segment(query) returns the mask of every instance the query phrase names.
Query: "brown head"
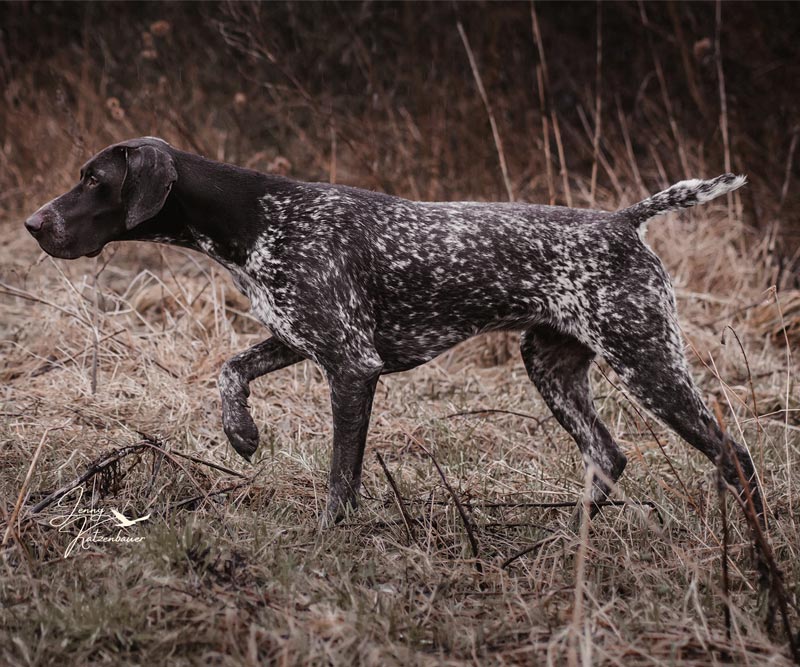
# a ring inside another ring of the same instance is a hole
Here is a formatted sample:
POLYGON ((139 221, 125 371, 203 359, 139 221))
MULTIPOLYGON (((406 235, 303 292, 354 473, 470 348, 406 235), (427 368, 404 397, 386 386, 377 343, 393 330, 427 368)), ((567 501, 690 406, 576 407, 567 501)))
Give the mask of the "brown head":
POLYGON ((93 157, 80 170, 80 180, 74 188, 44 205, 26 220, 25 225, 44 251, 55 257, 67 259, 97 255, 106 244, 122 237, 136 226, 156 216, 162 208, 177 178, 177 173, 171 147, 162 140, 150 137, 144 137, 109 146, 93 157))

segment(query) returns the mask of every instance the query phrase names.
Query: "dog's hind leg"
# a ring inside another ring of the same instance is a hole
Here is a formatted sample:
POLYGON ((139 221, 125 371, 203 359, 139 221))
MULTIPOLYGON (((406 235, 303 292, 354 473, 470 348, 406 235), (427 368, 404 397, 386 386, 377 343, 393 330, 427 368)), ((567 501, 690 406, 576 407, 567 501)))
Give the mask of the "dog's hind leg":
POLYGON ((595 353, 572 336, 560 333, 545 324, 527 329, 522 335, 521 352, 528 375, 558 421, 577 443, 587 468, 592 464, 601 472, 593 477, 592 502, 605 501, 610 491, 607 481, 616 482, 622 473, 627 460, 600 419, 594 407, 588 372, 595 353))
MULTIPOLYGON (((607 336, 602 340, 603 348, 602 355, 641 404, 670 427, 692 446, 702 452, 713 462, 720 465, 724 479, 742 494, 743 488, 737 468, 737 461, 751 494, 756 512, 763 523, 763 505, 752 459, 746 448, 722 432, 716 420, 703 402, 688 370, 676 321, 671 311, 667 316, 668 326, 647 326, 636 332, 627 331, 625 336, 607 336)), ((642 321, 663 321, 650 318, 642 321)))
POLYGON ((258 447, 259 437, 258 430, 249 412, 247 400, 250 394, 249 383, 259 377, 301 361, 305 358, 274 338, 270 338, 233 357, 224 364, 219 377, 218 384, 222 401, 223 428, 230 443, 239 454, 248 460, 258 447))

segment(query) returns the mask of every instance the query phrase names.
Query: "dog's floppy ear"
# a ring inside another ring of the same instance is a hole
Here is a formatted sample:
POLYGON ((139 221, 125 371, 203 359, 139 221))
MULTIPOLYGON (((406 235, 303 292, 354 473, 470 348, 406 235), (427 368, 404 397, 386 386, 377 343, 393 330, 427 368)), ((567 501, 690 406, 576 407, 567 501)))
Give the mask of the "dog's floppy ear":
POLYGON ((126 229, 130 230, 139 224, 157 215, 163 206, 172 187, 178 178, 173 158, 167 151, 152 146, 124 147, 126 162, 126 173, 122 188, 122 199, 126 209, 126 229))

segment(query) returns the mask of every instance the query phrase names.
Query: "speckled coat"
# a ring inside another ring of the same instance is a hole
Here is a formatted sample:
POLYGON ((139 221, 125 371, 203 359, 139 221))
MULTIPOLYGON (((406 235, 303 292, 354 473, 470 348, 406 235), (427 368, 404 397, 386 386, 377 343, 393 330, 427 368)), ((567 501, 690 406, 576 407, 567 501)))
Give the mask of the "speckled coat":
POLYGON ((573 436, 594 476, 594 499, 603 500, 627 462, 593 407, 587 369, 597 354, 604 358, 642 404, 712 460, 721 462, 728 483, 742 489, 734 461, 739 463, 759 512, 762 505, 751 459, 745 448, 725 436, 699 397, 688 370, 677 322, 674 294, 666 270, 644 241, 644 224, 655 215, 707 201, 745 184, 744 178, 727 174, 708 181, 684 181, 627 209, 611 212, 524 204, 415 202, 379 193, 337 185, 299 182, 222 164, 177 150, 159 139, 143 138, 107 148, 85 165, 77 188, 39 209, 26 224, 45 250, 62 258, 97 253, 110 240, 146 240, 170 243, 200 250, 229 269, 239 289, 250 299, 253 314, 271 331, 272 337, 227 361, 220 376, 224 429, 235 450, 248 459, 258 446, 258 430, 248 410, 249 384, 254 378, 308 358, 323 370, 330 385, 334 427, 329 503, 323 520, 334 521, 356 504, 371 406, 379 375, 414 368, 473 335, 492 330, 522 331, 521 353, 529 375, 561 425, 573 436), (89 209, 106 212, 88 230, 75 221, 89 209), (97 200, 99 186, 104 186, 106 200, 97 200))

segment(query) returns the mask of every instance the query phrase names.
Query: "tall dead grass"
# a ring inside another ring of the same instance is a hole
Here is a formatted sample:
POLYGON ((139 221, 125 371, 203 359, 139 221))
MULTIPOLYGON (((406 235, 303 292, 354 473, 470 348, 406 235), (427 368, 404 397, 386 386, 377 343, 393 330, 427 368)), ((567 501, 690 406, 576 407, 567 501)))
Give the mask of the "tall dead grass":
MULTIPOLYGON (((97 259, 62 262, 43 257, 17 226, 24 214, 72 184, 80 164, 96 149, 126 136, 154 134, 212 157, 311 179, 330 179, 426 199, 517 199, 616 208, 683 177, 714 175, 725 165, 722 137, 701 130, 719 107, 715 64, 693 38, 715 28, 714 12, 682 6, 674 17, 656 6, 575 7, 573 19, 586 19, 586 39, 550 6, 493 6, 489 22, 472 7, 368 6, 319 7, 230 4, 192 9, 161 5, 130 8, 129 21, 110 20, 105 9, 61 9, 74 38, 43 38, 40 56, 5 67, 0 286, 2 533, 0 653, 6 664, 260 664, 267 661, 288 664, 790 664, 791 650, 776 601, 759 588, 748 527, 728 495, 723 515, 713 466, 636 408, 603 364, 592 370, 599 411, 631 460, 615 496, 626 501, 576 528, 570 507, 585 490, 580 457, 527 380, 512 335, 473 340, 414 372, 380 380, 364 474, 363 509, 340 527, 320 532, 315 521, 325 499, 330 433, 327 389, 320 373, 307 362, 256 381, 250 402, 263 439, 253 467, 235 458, 222 433, 215 377, 223 360, 266 336, 222 269, 189 251, 138 244, 113 246, 97 259), (94 545, 63 557, 76 532, 52 526, 75 495, 54 502, 49 496, 77 480, 83 507, 114 508, 131 517, 152 516, 129 531, 142 542, 94 545), (614 38, 637 24, 630 68, 647 67, 638 91, 623 86, 614 38), (729 570, 722 580, 723 541, 729 570)), ((800 295, 779 257, 778 222, 793 209, 793 187, 770 213, 768 173, 793 174, 784 158, 744 160, 746 106, 729 99, 731 163, 754 183, 740 198, 653 222, 648 239, 671 272, 693 372, 709 402, 719 407, 728 429, 751 448, 771 511, 768 537, 783 576, 790 623, 797 624, 800 403, 797 392, 800 295)), ((735 57, 724 66, 730 96, 737 90, 735 57)))

